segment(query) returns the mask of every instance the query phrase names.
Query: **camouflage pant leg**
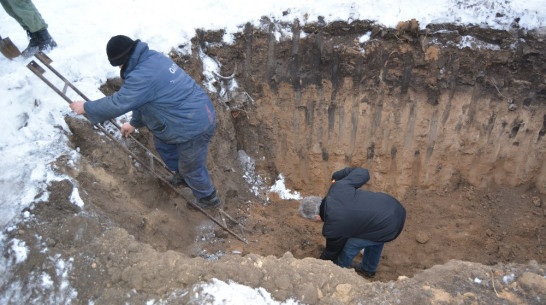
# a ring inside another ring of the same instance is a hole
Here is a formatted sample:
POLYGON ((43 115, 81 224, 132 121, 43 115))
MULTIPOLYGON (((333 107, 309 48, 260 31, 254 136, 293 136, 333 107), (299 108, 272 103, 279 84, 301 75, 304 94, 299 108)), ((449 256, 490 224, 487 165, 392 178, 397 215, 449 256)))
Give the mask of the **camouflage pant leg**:
POLYGON ((18 22, 25 30, 33 33, 48 28, 46 23, 39 12, 34 5, 31 0, 0 0, 0 2, 4 8, 6 12, 18 22))

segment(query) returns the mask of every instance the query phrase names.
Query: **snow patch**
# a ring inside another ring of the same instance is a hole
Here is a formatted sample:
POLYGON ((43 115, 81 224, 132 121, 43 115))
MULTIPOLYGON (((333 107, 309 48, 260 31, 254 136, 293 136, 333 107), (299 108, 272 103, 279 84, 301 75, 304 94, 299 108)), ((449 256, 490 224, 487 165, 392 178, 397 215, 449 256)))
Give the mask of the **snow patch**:
POLYGON ((261 287, 254 289, 250 287, 242 285, 232 281, 226 282, 213 278, 211 283, 203 284, 199 285, 194 288, 194 297, 202 304, 218 305, 233 304, 256 304, 279 305, 291 305, 302 304, 292 299, 289 299, 283 302, 276 301, 272 298, 271 294, 261 287))
POLYGON ((511 284, 515 279, 515 275, 513 274, 509 274, 511 275, 507 275, 503 276, 503 282, 507 285, 511 284))
POLYGON ((472 36, 463 36, 460 41, 457 45, 458 48, 462 49, 467 47, 473 49, 483 49, 496 50, 500 50, 500 46, 493 44, 487 43, 479 40, 472 36))
POLYGON ((255 196, 262 199, 267 200, 261 195, 265 192, 264 182, 265 184, 264 178, 259 175, 255 173, 255 161, 249 156, 248 156, 244 150, 238 150, 238 159, 244 171, 243 176, 246 182, 250 185, 250 189, 255 196))
POLYGON ((299 192, 290 190, 286 188, 285 183, 285 179, 283 175, 281 174, 280 173, 275 183, 269 190, 269 192, 277 193, 281 199, 288 200, 299 200, 303 198, 299 192))
POLYGON ((358 38, 359 43, 364 43, 370 40, 371 36, 371 31, 368 31, 368 32, 358 38))
POLYGON ((217 90, 215 86, 216 81, 214 73, 219 74, 220 67, 219 62, 204 53, 202 49, 199 49, 199 55, 202 61, 203 65, 204 85, 207 90, 213 93, 217 93, 217 90))
POLYGON ((29 250, 26 246, 25 242, 17 239, 13 239, 11 242, 10 253, 15 259, 15 263, 18 264, 24 262, 27 258, 29 250))
POLYGON ((74 187, 70 196, 70 202, 78 206, 78 207, 83 208, 84 204, 84 202, 81 198, 79 193, 79 189, 76 187, 74 187))

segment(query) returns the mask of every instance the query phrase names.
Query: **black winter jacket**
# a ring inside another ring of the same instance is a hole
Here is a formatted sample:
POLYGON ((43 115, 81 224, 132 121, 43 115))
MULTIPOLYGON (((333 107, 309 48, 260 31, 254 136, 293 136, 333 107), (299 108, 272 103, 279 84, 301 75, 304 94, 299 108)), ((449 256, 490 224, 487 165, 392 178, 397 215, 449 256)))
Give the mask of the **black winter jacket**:
POLYGON ((322 233, 326 238, 326 248, 322 254, 320 259, 335 260, 339 256, 348 238, 357 238, 380 242, 388 242, 393 240, 402 232, 406 216, 406 210, 398 200, 387 194, 358 189, 370 179, 368 170, 358 167, 348 167, 334 173, 331 178, 335 180, 321 204, 321 217, 324 222, 322 233))

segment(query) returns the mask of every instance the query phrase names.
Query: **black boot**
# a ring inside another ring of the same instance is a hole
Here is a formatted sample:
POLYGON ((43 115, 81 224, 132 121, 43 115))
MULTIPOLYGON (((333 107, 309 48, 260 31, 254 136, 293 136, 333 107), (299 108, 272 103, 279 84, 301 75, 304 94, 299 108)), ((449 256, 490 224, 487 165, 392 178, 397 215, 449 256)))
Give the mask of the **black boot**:
POLYGON ((176 172, 174 175, 166 179, 171 185, 176 187, 179 186, 188 187, 188 185, 183 177, 180 173, 176 172))
POLYGON ((41 51, 45 51, 50 50, 57 46, 56 42, 53 39, 48 32, 46 28, 33 33, 27 32, 30 39, 29 45, 27 47, 22 53, 23 57, 27 58, 33 56, 36 52, 41 51))
POLYGON ((194 201, 195 204, 204 209, 213 209, 218 208, 221 204, 220 200, 217 194, 216 190, 214 190, 209 196, 202 198, 199 199, 194 201))

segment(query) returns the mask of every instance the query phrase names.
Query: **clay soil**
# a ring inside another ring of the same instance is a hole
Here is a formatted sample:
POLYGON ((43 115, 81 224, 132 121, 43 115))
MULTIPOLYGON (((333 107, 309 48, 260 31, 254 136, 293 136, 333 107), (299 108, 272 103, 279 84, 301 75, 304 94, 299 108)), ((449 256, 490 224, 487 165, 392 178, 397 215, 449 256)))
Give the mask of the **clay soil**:
MULTIPOLYGON (((36 271, 54 273, 51 258, 56 254, 72 261, 70 281, 77 293, 74 304, 87 304, 91 299, 97 304, 142 304, 151 299, 160 299, 173 304, 203 302, 181 292, 197 290, 198 284, 211 279, 232 280, 254 287, 265 287, 278 301, 293 298, 307 304, 357 304, 365 300, 374 304, 541 304, 546 296, 545 269, 546 259, 546 191, 540 167, 525 178, 513 177, 517 182, 490 181, 479 184, 463 171, 466 159, 441 158, 434 168, 461 167, 448 179, 426 184, 415 175, 408 175, 406 183, 390 180, 380 164, 384 155, 394 158, 393 150, 370 145, 365 162, 347 153, 330 168, 336 153, 319 149, 319 161, 313 163, 313 144, 326 145, 323 140, 315 141, 293 155, 281 138, 294 119, 292 115, 302 105, 276 111, 274 125, 268 125, 264 105, 270 100, 284 100, 283 94, 303 96, 306 86, 314 87, 332 100, 342 97, 348 76, 356 96, 363 84, 377 95, 405 95, 423 91, 426 97, 422 104, 432 107, 441 102, 442 89, 457 95, 456 86, 480 88, 478 95, 489 95, 500 99, 501 88, 479 81, 479 69, 461 65, 453 83, 439 75, 425 75, 406 80, 404 73, 419 74, 433 64, 412 59, 412 73, 403 68, 411 60, 392 51, 404 49, 421 50, 423 56, 438 56, 433 49, 424 53, 424 33, 408 24, 396 29, 385 29, 366 22, 350 24, 277 25, 263 21, 272 26, 286 26, 306 35, 296 50, 293 43, 273 45, 270 28, 260 29, 245 27, 232 46, 220 45, 221 32, 198 32, 192 46, 194 50, 201 48, 221 63, 223 76, 232 74, 255 102, 212 94, 219 122, 216 134, 212 141, 207 165, 223 201, 223 210, 245 227, 244 234, 228 220, 227 227, 247 240, 241 241, 209 219, 204 213, 190 209, 181 189, 174 190, 131 157, 120 145, 138 151, 135 141, 107 138, 82 117, 66 117, 70 144, 82 155, 76 165, 63 155, 52 167, 74 179, 51 183, 49 201, 34 203, 27 211, 34 216, 9 232, 8 237, 22 239, 32 248, 27 262, 16 266, 12 282, 36 271), (364 166, 375 172, 365 189, 393 193, 407 209, 406 226, 397 240, 386 244, 376 278, 365 279, 354 272, 317 259, 324 247, 320 223, 304 219, 299 214, 299 200, 282 200, 278 194, 261 189, 259 196, 254 193, 240 161, 240 151, 244 151, 256 161, 255 173, 271 185, 280 172, 286 176, 287 188, 298 191, 304 196, 325 194, 331 172, 339 166, 364 166), (355 36, 370 31, 376 48, 391 48, 391 52, 361 55, 349 50, 355 46, 355 36), (85 203, 82 210, 68 201, 75 185, 85 203), (391 73, 381 78, 380 69, 390 65, 391 73), (310 164, 305 171, 292 164, 302 163, 310 164), (331 50, 344 50, 330 53, 326 41, 333 41, 331 50), (516 278, 511 281, 501 280, 507 276, 516 278), (375 63, 375 54, 384 61, 375 63), (365 64, 369 69, 357 68, 365 64)), ((531 100, 520 98, 524 89, 514 93, 519 106, 540 119, 546 118, 543 40, 527 35, 528 43, 516 61, 501 51, 483 50, 476 53, 484 61, 512 61, 519 73, 535 78, 522 85, 533 93, 531 100)), ((428 29, 427 39, 432 39, 430 32, 442 32, 435 38, 452 41, 469 34, 505 46, 516 34, 443 25, 446 30, 428 29)), ((539 155, 545 151, 543 123, 539 121, 537 130, 528 125, 534 144, 529 148, 520 141, 518 154, 539 155)), ((171 57, 201 83, 199 57, 178 54, 174 49, 171 57)), ((46 292, 33 289, 31 278, 24 282, 31 297, 44 301, 46 292)), ((149 132, 142 130, 134 136, 153 151, 149 132)), ((449 56, 463 58, 473 55, 468 50, 452 48, 449 56)), ((119 85, 119 80, 110 80, 101 90, 110 95, 119 85)), ((445 143, 464 142, 464 127, 445 143)), ((426 148, 413 148, 411 155, 425 155, 426 148)), ((328 130, 329 111, 321 125, 328 130)), ((52 293, 59 297, 67 293, 57 289, 52 293)), ((216 84, 219 89, 226 80, 220 77, 216 84)), ((393 110, 403 112, 405 105, 399 104, 393 110)), ((10 291, 7 284, 1 288, 5 296, 10 291)), ((447 71, 455 64, 443 63, 447 71)), ((515 146, 513 136, 506 145, 515 146)), ((400 166, 397 174, 403 175, 404 169, 400 166)), ((317 129, 305 131, 313 136, 317 129)), ((434 60, 435 69, 442 65, 434 60)), ((403 133, 392 127, 392 133, 403 133)), ((481 155, 484 149, 471 153, 481 155)), ((307 126, 317 126, 307 120, 307 126)))
MULTIPOLYGON (((200 212, 189 209, 184 200, 168 186, 147 173, 145 169, 132 166, 129 158, 112 143, 105 143, 104 139, 95 132, 87 122, 72 118, 68 123, 73 129, 75 144, 91 163, 80 169, 78 176, 79 186, 86 190, 85 201, 90 201, 100 209, 100 213, 123 227, 138 240, 151 245, 160 251, 173 250, 195 256, 215 259, 231 253, 269 255, 281 257, 288 251, 296 258, 319 257, 324 247, 324 239, 321 233, 322 223, 304 219, 299 212, 300 200, 282 200, 277 193, 269 193, 270 199, 267 203, 251 194, 245 181, 241 179, 239 170, 227 173, 224 185, 230 187, 223 197, 223 209, 230 215, 239 220, 246 229, 242 235, 238 226, 227 226, 234 232, 248 240, 248 244, 240 241, 216 225, 200 212), (91 164, 101 164, 97 170, 91 164), (239 184, 247 188, 238 188, 239 184)), ((533 187, 525 186, 510 188, 498 186, 478 191, 474 186, 462 184, 455 189, 436 192, 412 190, 401 200, 408 212, 405 228, 400 237, 386 246, 377 276, 373 280, 386 281, 395 280, 400 276, 411 276, 420 271, 453 259, 492 265, 502 262, 525 263, 533 259, 543 264, 546 257, 544 246, 546 238, 544 196, 533 187)), ((231 157, 214 161, 219 164, 229 164, 235 162, 231 157)), ((209 212, 211 216, 219 219, 217 213, 209 212)), ((375 190, 364 185, 365 189, 375 190)))

